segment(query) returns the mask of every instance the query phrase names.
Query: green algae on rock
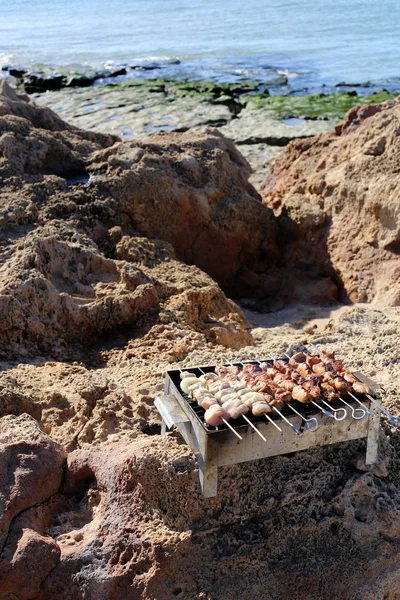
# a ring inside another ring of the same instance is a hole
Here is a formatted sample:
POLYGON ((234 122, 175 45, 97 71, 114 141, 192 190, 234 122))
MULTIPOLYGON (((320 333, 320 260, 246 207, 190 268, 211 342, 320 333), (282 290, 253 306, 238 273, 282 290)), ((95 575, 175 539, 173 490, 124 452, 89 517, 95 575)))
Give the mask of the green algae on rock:
POLYGON ((327 118, 343 118, 347 111, 357 105, 376 104, 395 98, 398 95, 390 93, 384 90, 364 96, 359 96, 354 93, 315 94, 300 96, 277 95, 273 96, 263 93, 255 95, 241 96, 241 102, 249 104, 254 108, 264 110, 282 119, 293 117, 310 119, 327 118))

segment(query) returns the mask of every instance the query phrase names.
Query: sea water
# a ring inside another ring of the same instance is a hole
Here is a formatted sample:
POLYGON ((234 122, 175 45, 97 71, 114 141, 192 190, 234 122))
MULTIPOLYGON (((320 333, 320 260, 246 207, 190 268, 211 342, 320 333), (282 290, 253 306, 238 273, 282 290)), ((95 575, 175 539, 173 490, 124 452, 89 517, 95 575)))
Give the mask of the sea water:
POLYGON ((247 78, 268 79, 271 69, 291 78, 300 77, 299 85, 311 87, 323 84, 378 82, 393 82, 400 87, 400 49, 399 42, 400 0, 66 0, 0 0, 0 64, 17 64, 25 66, 37 64, 62 65, 82 64, 98 67, 107 63, 145 66, 164 69, 163 73, 190 78, 214 78, 228 81, 247 78))

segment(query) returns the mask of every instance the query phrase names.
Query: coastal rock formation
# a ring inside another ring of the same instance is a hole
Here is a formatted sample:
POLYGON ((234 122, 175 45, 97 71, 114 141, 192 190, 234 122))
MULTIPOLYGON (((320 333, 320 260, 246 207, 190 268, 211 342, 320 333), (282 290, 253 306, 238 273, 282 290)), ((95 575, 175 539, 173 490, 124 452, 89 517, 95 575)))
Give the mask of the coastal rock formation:
MULTIPOLYGON (((216 283, 197 268, 180 263, 175 257, 199 266, 212 275, 225 289, 232 290, 243 268, 258 269, 274 260, 276 255, 274 218, 271 210, 263 207, 255 191, 247 182, 249 167, 232 144, 216 132, 208 131, 194 135, 159 136, 152 144, 120 143, 112 136, 83 132, 66 124, 48 109, 37 107, 26 98, 19 96, 3 81, 1 103, 0 173, 2 180, 0 223, 1 250, 0 301, 2 320, 0 327, 0 351, 5 358, 11 352, 21 354, 52 351, 54 356, 67 356, 69 345, 135 326, 145 328, 149 338, 163 338, 173 354, 173 340, 187 334, 186 346, 209 343, 237 348, 252 343, 243 313, 224 295, 216 283)), ((185 343, 181 342, 178 354, 184 354, 185 343)))
POLYGON ((204 500, 199 493, 197 465, 193 455, 171 435, 163 439, 157 436, 126 444, 117 444, 72 452, 68 458, 65 481, 52 502, 40 507, 42 522, 46 524, 45 539, 57 549, 58 556, 35 598, 47 600, 135 598, 145 600, 182 598, 192 600, 204 598, 234 600, 238 593, 250 598, 316 600, 321 598, 343 600, 372 600, 382 594, 395 574, 399 554, 391 542, 399 536, 400 495, 396 486, 386 481, 387 471, 378 476, 353 469, 363 451, 363 443, 355 442, 335 447, 312 450, 292 456, 270 459, 266 470, 263 460, 221 470, 220 494, 212 500, 204 500))
POLYGON ((334 132, 308 140, 292 141, 272 167, 272 172, 263 185, 262 192, 264 203, 273 209, 279 221, 280 238, 282 242, 282 261, 309 272, 317 271, 324 273, 340 283, 344 294, 353 302, 370 302, 393 306, 400 305, 400 206, 399 199, 400 179, 398 171, 400 152, 400 140, 398 132, 400 112, 400 98, 378 105, 353 108, 334 132))
POLYGON ((224 289, 232 293, 244 267, 253 271, 264 270, 276 262, 278 251, 275 243, 276 229, 272 211, 263 207, 255 190, 248 182, 250 167, 232 143, 214 130, 201 130, 200 132, 187 134, 157 134, 147 143, 125 142, 92 155, 89 171, 98 177, 95 183, 96 193, 104 197, 117 198, 120 224, 124 231, 131 233, 136 230, 147 237, 162 239, 172 244, 179 259, 190 264, 195 264, 213 277, 224 289))

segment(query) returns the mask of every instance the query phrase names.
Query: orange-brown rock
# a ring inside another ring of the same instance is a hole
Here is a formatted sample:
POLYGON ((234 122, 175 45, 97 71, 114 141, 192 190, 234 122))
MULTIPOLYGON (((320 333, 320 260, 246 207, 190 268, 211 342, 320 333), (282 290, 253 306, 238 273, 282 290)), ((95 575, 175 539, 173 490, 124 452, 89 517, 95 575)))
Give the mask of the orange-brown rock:
MULTIPOLYGON (((159 136, 150 144, 118 143, 114 137, 80 131, 66 124, 49 109, 36 107, 26 96, 20 96, 3 81, 0 90, 1 134, 0 139, 0 167, 1 183, 0 206, 0 358, 46 351, 59 358, 76 353, 76 347, 126 329, 126 339, 136 328, 146 330, 147 340, 159 341, 158 350, 181 357, 197 344, 213 344, 238 348, 252 343, 245 316, 223 293, 216 283, 196 267, 183 265, 176 257, 202 267, 227 289, 233 289, 244 265, 258 270, 265 261, 264 252, 269 243, 276 253, 273 213, 263 206, 254 189, 248 183, 249 167, 231 143, 213 130, 187 135, 159 136)), ((136 346, 129 351, 142 353, 136 346)))
POLYGON ((340 453, 333 447, 268 460, 268 468, 263 460, 221 470, 219 495, 206 501, 199 493, 197 465, 193 455, 172 436, 163 439, 157 436, 131 443, 75 451, 69 455, 65 484, 60 494, 74 503, 75 509, 68 514, 68 503, 55 520, 63 526, 48 525, 60 549, 60 560, 43 583, 39 600, 88 600, 125 598, 135 600, 172 600, 177 597, 183 600, 234 600, 239 597, 285 600, 370 600, 381 597, 395 575, 399 553, 393 543, 400 531, 400 495, 393 485, 371 473, 349 473, 348 464, 357 460, 357 443, 342 445, 340 453))
POLYGON ((273 165, 271 174, 262 187, 263 203, 273 208, 278 218, 282 248, 281 262, 319 276, 325 275, 340 283, 344 293, 352 302, 369 302, 395 306, 400 305, 400 177, 398 165, 400 160, 400 140, 399 133, 400 99, 378 105, 353 108, 334 132, 320 135, 313 139, 292 141, 273 165))
POLYGON ((212 276, 226 292, 234 292, 241 270, 245 266, 253 271, 263 270, 277 262, 278 252, 275 242, 276 228, 272 211, 263 206, 256 191, 248 182, 250 167, 231 141, 223 137, 217 130, 203 129, 198 132, 160 134, 152 136, 151 141, 144 143, 126 142, 93 154, 89 169, 97 178, 95 185, 98 195, 117 199, 118 221, 126 233, 137 231, 143 236, 165 240, 174 246, 177 258, 189 264, 194 264, 212 276))
POLYGON ((47 502, 61 487, 66 453, 60 446, 41 431, 38 423, 30 416, 24 414, 17 417, 9 415, 0 419, 0 597, 16 597, 25 600, 38 597, 41 584, 59 560, 59 547, 53 539, 44 533, 33 514, 27 519, 27 515, 32 507, 39 506, 47 502))

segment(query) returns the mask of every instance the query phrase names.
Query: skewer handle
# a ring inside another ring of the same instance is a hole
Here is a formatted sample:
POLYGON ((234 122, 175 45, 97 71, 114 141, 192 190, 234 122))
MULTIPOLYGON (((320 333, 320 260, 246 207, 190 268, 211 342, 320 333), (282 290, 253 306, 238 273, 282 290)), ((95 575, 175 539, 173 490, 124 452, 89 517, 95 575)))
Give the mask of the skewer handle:
POLYGON ((371 396, 368 393, 367 396, 371 402, 373 402, 389 419, 392 426, 396 428, 400 426, 400 417, 396 416, 391 413, 379 402, 371 396))

